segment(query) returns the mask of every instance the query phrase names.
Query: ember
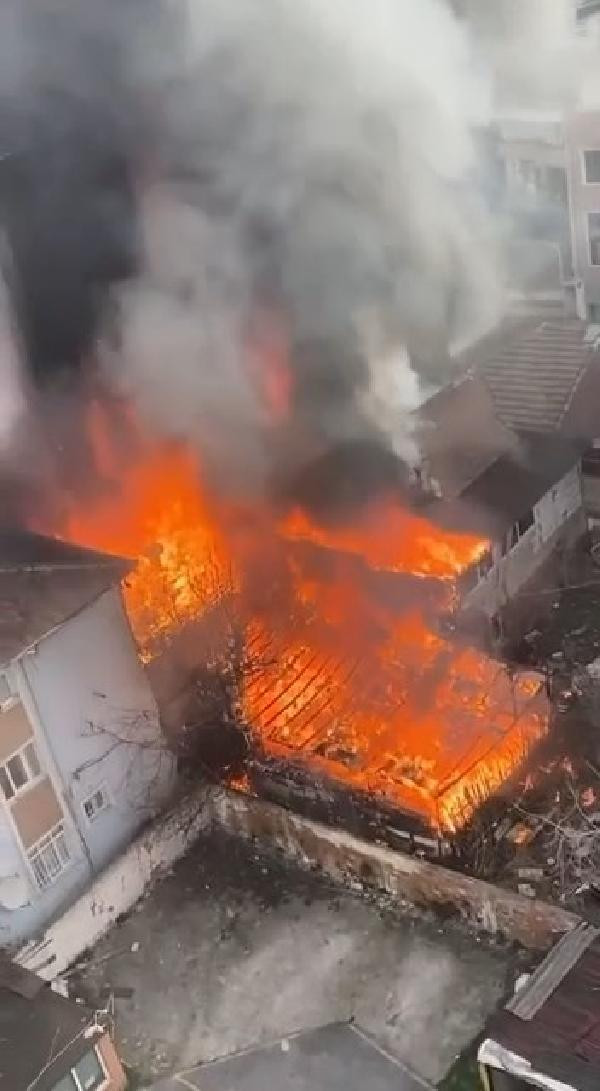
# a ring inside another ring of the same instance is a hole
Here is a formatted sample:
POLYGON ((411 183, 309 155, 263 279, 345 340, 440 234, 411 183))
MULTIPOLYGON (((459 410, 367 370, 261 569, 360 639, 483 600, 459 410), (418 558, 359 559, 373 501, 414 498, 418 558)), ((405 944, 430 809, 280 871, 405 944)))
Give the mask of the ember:
MULTIPOLYGON (((137 557, 138 564, 125 586, 126 605, 142 656, 147 660, 162 651, 180 628, 228 597, 236 595, 250 669, 240 678, 240 706, 258 745, 268 754, 299 759, 351 787, 367 790, 424 819, 433 829, 453 831, 465 823, 476 807, 502 784, 548 727, 537 675, 510 676, 502 665, 473 648, 447 642, 415 601, 400 608, 373 596, 354 567, 359 559, 365 572, 392 573, 386 579, 432 578, 446 605, 451 598, 451 580, 484 550, 486 542, 442 530, 390 501, 375 508, 356 526, 331 529, 315 525, 303 511, 261 522, 286 558, 286 610, 263 604, 252 613, 252 594, 245 595, 244 551, 235 537, 235 521, 204 487, 191 453, 179 447, 139 445, 138 455, 115 481, 104 434, 99 464, 105 477, 114 477, 105 496, 68 514, 61 535, 79 543, 137 557), (326 574, 307 563, 302 551, 308 543, 330 560, 326 574)), ((254 545, 258 553, 265 547, 262 536, 254 545)))

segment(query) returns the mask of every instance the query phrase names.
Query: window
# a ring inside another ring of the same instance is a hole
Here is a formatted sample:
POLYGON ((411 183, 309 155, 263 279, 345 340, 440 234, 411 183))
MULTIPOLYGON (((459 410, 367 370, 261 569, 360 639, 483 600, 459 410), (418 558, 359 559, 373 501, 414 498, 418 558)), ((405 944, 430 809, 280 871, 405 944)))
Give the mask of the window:
POLYGON ((566 171, 564 168, 552 167, 546 167, 546 190, 549 196, 566 208, 568 205, 568 192, 566 171))
POLYGON ((505 537, 502 547, 502 555, 504 556, 514 548, 520 540, 534 524, 534 516, 533 509, 529 509, 527 513, 512 525, 505 537))
POLYGON ((106 788, 101 786, 82 802, 82 808, 87 819, 91 822, 95 820, 100 813, 110 807, 110 799, 106 788))
POLYGON ((40 839, 28 853, 28 858, 39 889, 44 889, 52 884, 55 880, 66 868, 70 861, 70 856, 65 838, 63 824, 59 823, 54 829, 40 839))
POLYGON ((584 176, 586 184, 600 184, 600 150, 595 149, 584 151, 584 176))
POLYGON ((587 307, 587 313, 588 321, 593 324, 600 324, 600 303, 589 303, 587 307))
POLYGON ((534 524, 534 518, 533 511, 531 508, 518 522, 517 527, 518 525, 519 538, 523 536, 534 524))
POLYGON ((75 1082, 71 1074, 69 1073, 53 1085, 52 1091, 77 1091, 75 1082))
POLYGON ((78 1091, 96 1091, 106 1082, 106 1074, 100 1062, 97 1052, 94 1050, 86 1054, 75 1066, 72 1071, 78 1091))
POLYGON ((480 582, 484 580, 493 567, 494 561, 492 550, 488 549, 472 564, 462 572, 458 578, 458 587, 463 595, 469 594, 480 582))
POLYGON ((600 212, 590 212, 588 215, 588 227, 589 249, 590 263, 594 266, 600 265, 600 212))
POLYGON ((482 554, 477 563, 478 578, 480 581, 484 579, 493 567, 493 557, 491 549, 488 549, 482 554))
POLYGON ((41 775, 41 767, 34 744, 31 740, 23 746, 0 766, 0 786, 6 800, 9 800, 24 788, 41 775))
POLYGON ((52 1091, 97 1091, 108 1086, 108 1075, 96 1049, 92 1049, 84 1055, 70 1071, 53 1086, 52 1091))

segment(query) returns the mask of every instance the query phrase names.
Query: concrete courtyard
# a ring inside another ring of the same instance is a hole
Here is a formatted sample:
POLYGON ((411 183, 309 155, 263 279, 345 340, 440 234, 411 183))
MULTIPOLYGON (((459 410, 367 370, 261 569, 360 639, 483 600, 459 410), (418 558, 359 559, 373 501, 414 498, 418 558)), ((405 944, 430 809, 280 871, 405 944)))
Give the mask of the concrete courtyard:
POLYGON ((513 949, 480 939, 457 924, 407 907, 398 910, 360 892, 340 890, 316 874, 303 871, 276 856, 262 854, 250 844, 217 830, 203 835, 189 854, 147 894, 126 919, 114 926, 71 977, 73 992, 100 1007, 114 991, 118 1046, 135 1086, 145 1086, 166 1076, 259 1044, 274 1043, 305 1029, 352 1020, 418 1076, 437 1083, 464 1047, 480 1032, 486 1018, 512 984, 518 960, 513 949))

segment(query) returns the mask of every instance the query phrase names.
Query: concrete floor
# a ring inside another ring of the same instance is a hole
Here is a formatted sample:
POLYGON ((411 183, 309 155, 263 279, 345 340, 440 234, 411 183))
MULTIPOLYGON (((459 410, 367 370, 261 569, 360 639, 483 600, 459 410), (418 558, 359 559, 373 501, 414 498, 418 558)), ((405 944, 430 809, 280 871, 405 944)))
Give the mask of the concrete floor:
POLYGON ((459 1052, 475 1037, 515 976, 515 952, 478 940, 455 923, 438 921, 414 910, 391 910, 357 893, 339 891, 318 876, 304 872, 275 857, 263 857, 245 843, 215 831, 200 840, 189 855, 147 895, 126 920, 114 927, 89 955, 87 964, 72 979, 76 994, 100 1006, 111 988, 123 994, 116 1001, 118 1043, 122 1056, 139 1085, 178 1070, 311 1027, 353 1019, 386 1048, 424 1078, 436 1083, 445 1073, 459 1052))
POLYGON ((409 1071, 389 1053, 382 1050, 354 1024, 344 1023, 301 1032, 294 1036, 191 1069, 153 1085, 153 1091, 236 1091, 367 1091, 432 1091, 432 1086, 409 1071))

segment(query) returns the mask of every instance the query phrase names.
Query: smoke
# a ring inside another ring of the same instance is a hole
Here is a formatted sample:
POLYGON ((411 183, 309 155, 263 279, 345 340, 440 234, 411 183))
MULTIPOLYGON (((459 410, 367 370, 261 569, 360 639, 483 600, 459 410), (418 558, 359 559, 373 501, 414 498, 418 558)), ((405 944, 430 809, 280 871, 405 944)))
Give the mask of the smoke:
POLYGON ((423 379, 443 381, 448 345, 492 324, 500 302, 495 238, 477 190, 472 129, 486 120, 487 86, 476 71, 465 30, 440 0, 304 0, 195 0, 186 7, 135 2, 89 5, 80 0, 26 0, 6 7, 4 41, 10 54, 2 76, 11 153, 0 190, 17 276, 15 297, 29 369, 39 386, 56 386, 57 376, 84 374, 99 361, 111 383, 132 397, 143 417, 163 434, 182 436, 195 445, 212 480, 234 492, 264 491, 288 498, 323 460, 339 469, 326 476, 331 497, 356 473, 356 458, 410 461, 416 456, 410 414, 423 394, 423 379))
POLYGON ((586 33, 586 20, 578 21, 578 9, 582 6, 575 0, 455 0, 455 5, 461 16, 467 20, 475 38, 478 56, 494 74, 494 99, 496 108, 569 108, 591 99, 597 107, 600 88, 598 76, 598 42, 594 33, 586 33))
POLYGON ((123 381, 161 428, 183 433, 200 446, 205 461, 231 488, 286 487, 308 465, 333 451, 349 451, 342 476, 353 473, 354 451, 377 448, 409 461, 416 456, 409 415, 420 399, 418 362, 445 359, 449 342, 490 323, 498 302, 491 234, 470 178, 475 164, 470 128, 482 119, 482 87, 475 81, 467 41, 447 9, 433 0, 379 0, 368 8, 354 0, 331 5, 322 0, 299 5, 287 0, 202 0, 190 5, 182 39, 159 78, 142 63, 140 79, 158 108, 156 183, 147 187, 142 216, 144 251, 142 276, 120 293, 121 346, 115 363, 123 381), (260 346, 271 322, 284 328, 278 366, 289 386, 288 413, 275 422, 261 379, 260 346))

